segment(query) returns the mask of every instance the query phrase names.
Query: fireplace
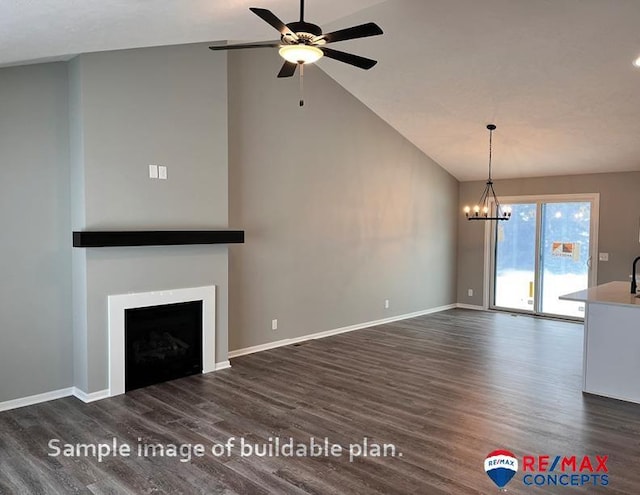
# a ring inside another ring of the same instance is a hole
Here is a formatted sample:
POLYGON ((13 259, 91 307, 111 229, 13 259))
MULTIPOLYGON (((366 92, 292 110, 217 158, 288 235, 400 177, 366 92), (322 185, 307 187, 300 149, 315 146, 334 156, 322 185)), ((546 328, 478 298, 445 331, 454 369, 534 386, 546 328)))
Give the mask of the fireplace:
POLYGON ((125 310, 125 390, 127 391, 195 374, 202 372, 202 300, 139 308, 130 308, 125 310))
POLYGON ((109 362, 109 396, 115 396, 140 387, 198 373, 207 373, 215 370, 215 286, 200 287, 150 292, 113 295, 108 296, 109 362))

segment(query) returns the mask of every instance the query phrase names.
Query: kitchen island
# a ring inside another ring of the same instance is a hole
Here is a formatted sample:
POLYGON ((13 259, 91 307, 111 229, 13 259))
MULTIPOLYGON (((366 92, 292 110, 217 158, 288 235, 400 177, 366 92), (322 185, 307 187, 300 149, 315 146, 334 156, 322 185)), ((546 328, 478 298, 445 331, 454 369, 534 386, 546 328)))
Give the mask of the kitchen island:
POLYGON ((612 282, 562 296, 562 300, 586 302, 584 328, 583 379, 583 392, 636 403, 640 403, 640 299, 630 292, 630 282, 612 282))

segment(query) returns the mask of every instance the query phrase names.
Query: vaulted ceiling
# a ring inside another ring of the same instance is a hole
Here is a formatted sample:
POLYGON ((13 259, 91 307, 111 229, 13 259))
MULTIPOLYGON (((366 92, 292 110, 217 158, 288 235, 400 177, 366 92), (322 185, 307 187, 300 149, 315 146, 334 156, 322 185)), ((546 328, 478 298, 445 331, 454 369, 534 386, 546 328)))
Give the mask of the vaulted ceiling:
MULTIPOLYGON (((498 125, 494 135, 494 177, 503 178, 640 170, 640 70, 631 64, 640 54, 640 0, 438 0, 307 0, 306 19, 331 30, 372 20, 385 30, 385 36, 344 42, 334 47, 380 60, 369 72, 321 59, 319 66, 414 144, 460 180, 485 179, 487 171, 488 122, 498 125)), ((76 53, 137 47, 207 41, 277 39, 277 33, 247 9, 252 6, 268 8, 286 22, 298 20, 298 0, 115 0, 107 2, 103 0, 4 0, 0 6, 0 66, 44 60, 63 60, 76 53)), ((275 77, 278 67, 264 77, 275 77)))

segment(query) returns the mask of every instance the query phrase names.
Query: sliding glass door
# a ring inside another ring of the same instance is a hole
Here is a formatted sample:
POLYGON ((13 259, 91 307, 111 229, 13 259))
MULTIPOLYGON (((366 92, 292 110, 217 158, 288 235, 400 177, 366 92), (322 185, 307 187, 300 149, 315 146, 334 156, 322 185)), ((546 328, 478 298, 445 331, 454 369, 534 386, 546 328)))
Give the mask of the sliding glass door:
POLYGON ((525 202, 505 201, 513 210, 511 220, 493 224, 492 237, 491 284, 493 297, 491 303, 492 308, 576 318, 584 318, 584 304, 558 300, 560 295, 585 289, 595 283, 591 262, 596 247, 592 238, 596 228, 593 211, 597 211, 597 197, 576 197, 567 199, 538 199, 525 202))

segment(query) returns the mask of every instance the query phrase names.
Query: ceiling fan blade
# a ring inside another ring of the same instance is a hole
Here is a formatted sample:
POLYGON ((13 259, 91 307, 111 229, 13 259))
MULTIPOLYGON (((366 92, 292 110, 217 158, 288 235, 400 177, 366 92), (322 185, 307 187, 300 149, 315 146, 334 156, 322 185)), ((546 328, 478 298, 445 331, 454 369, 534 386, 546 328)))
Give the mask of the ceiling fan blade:
POLYGON ((292 77, 295 73, 296 70, 299 64, 286 61, 285 61, 277 77, 279 78, 292 77))
POLYGON ((330 58, 367 70, 371 68, 377 64, 377 61, 371 59, 348 53, 336 50, 321 46, 320 48, 323 52, 326 57, 330 58))
POLYGON ((251 48, 274 47, 279 47, 281 43, 274 41, 272 42, 262 42, 240 44, 230 45, 218 45, 210 46, 209 49, 214 51, 225 50, 244 49, 251 48))
POLYGON ((285 23, 278 18, 274 13, 267 9, 251 7, 250 10, 257 15, 266 22, 279 31, 282 36, 291 36, 295 41, 299 40, 295 33, 288 28, 285 23))
POLYGON ((324 34, 313 40, 315 41, 323 39, 328 43, 330 43, 347 40, 368 37, 384 34, 382 30, 376 23, 372 22, 324 34))

